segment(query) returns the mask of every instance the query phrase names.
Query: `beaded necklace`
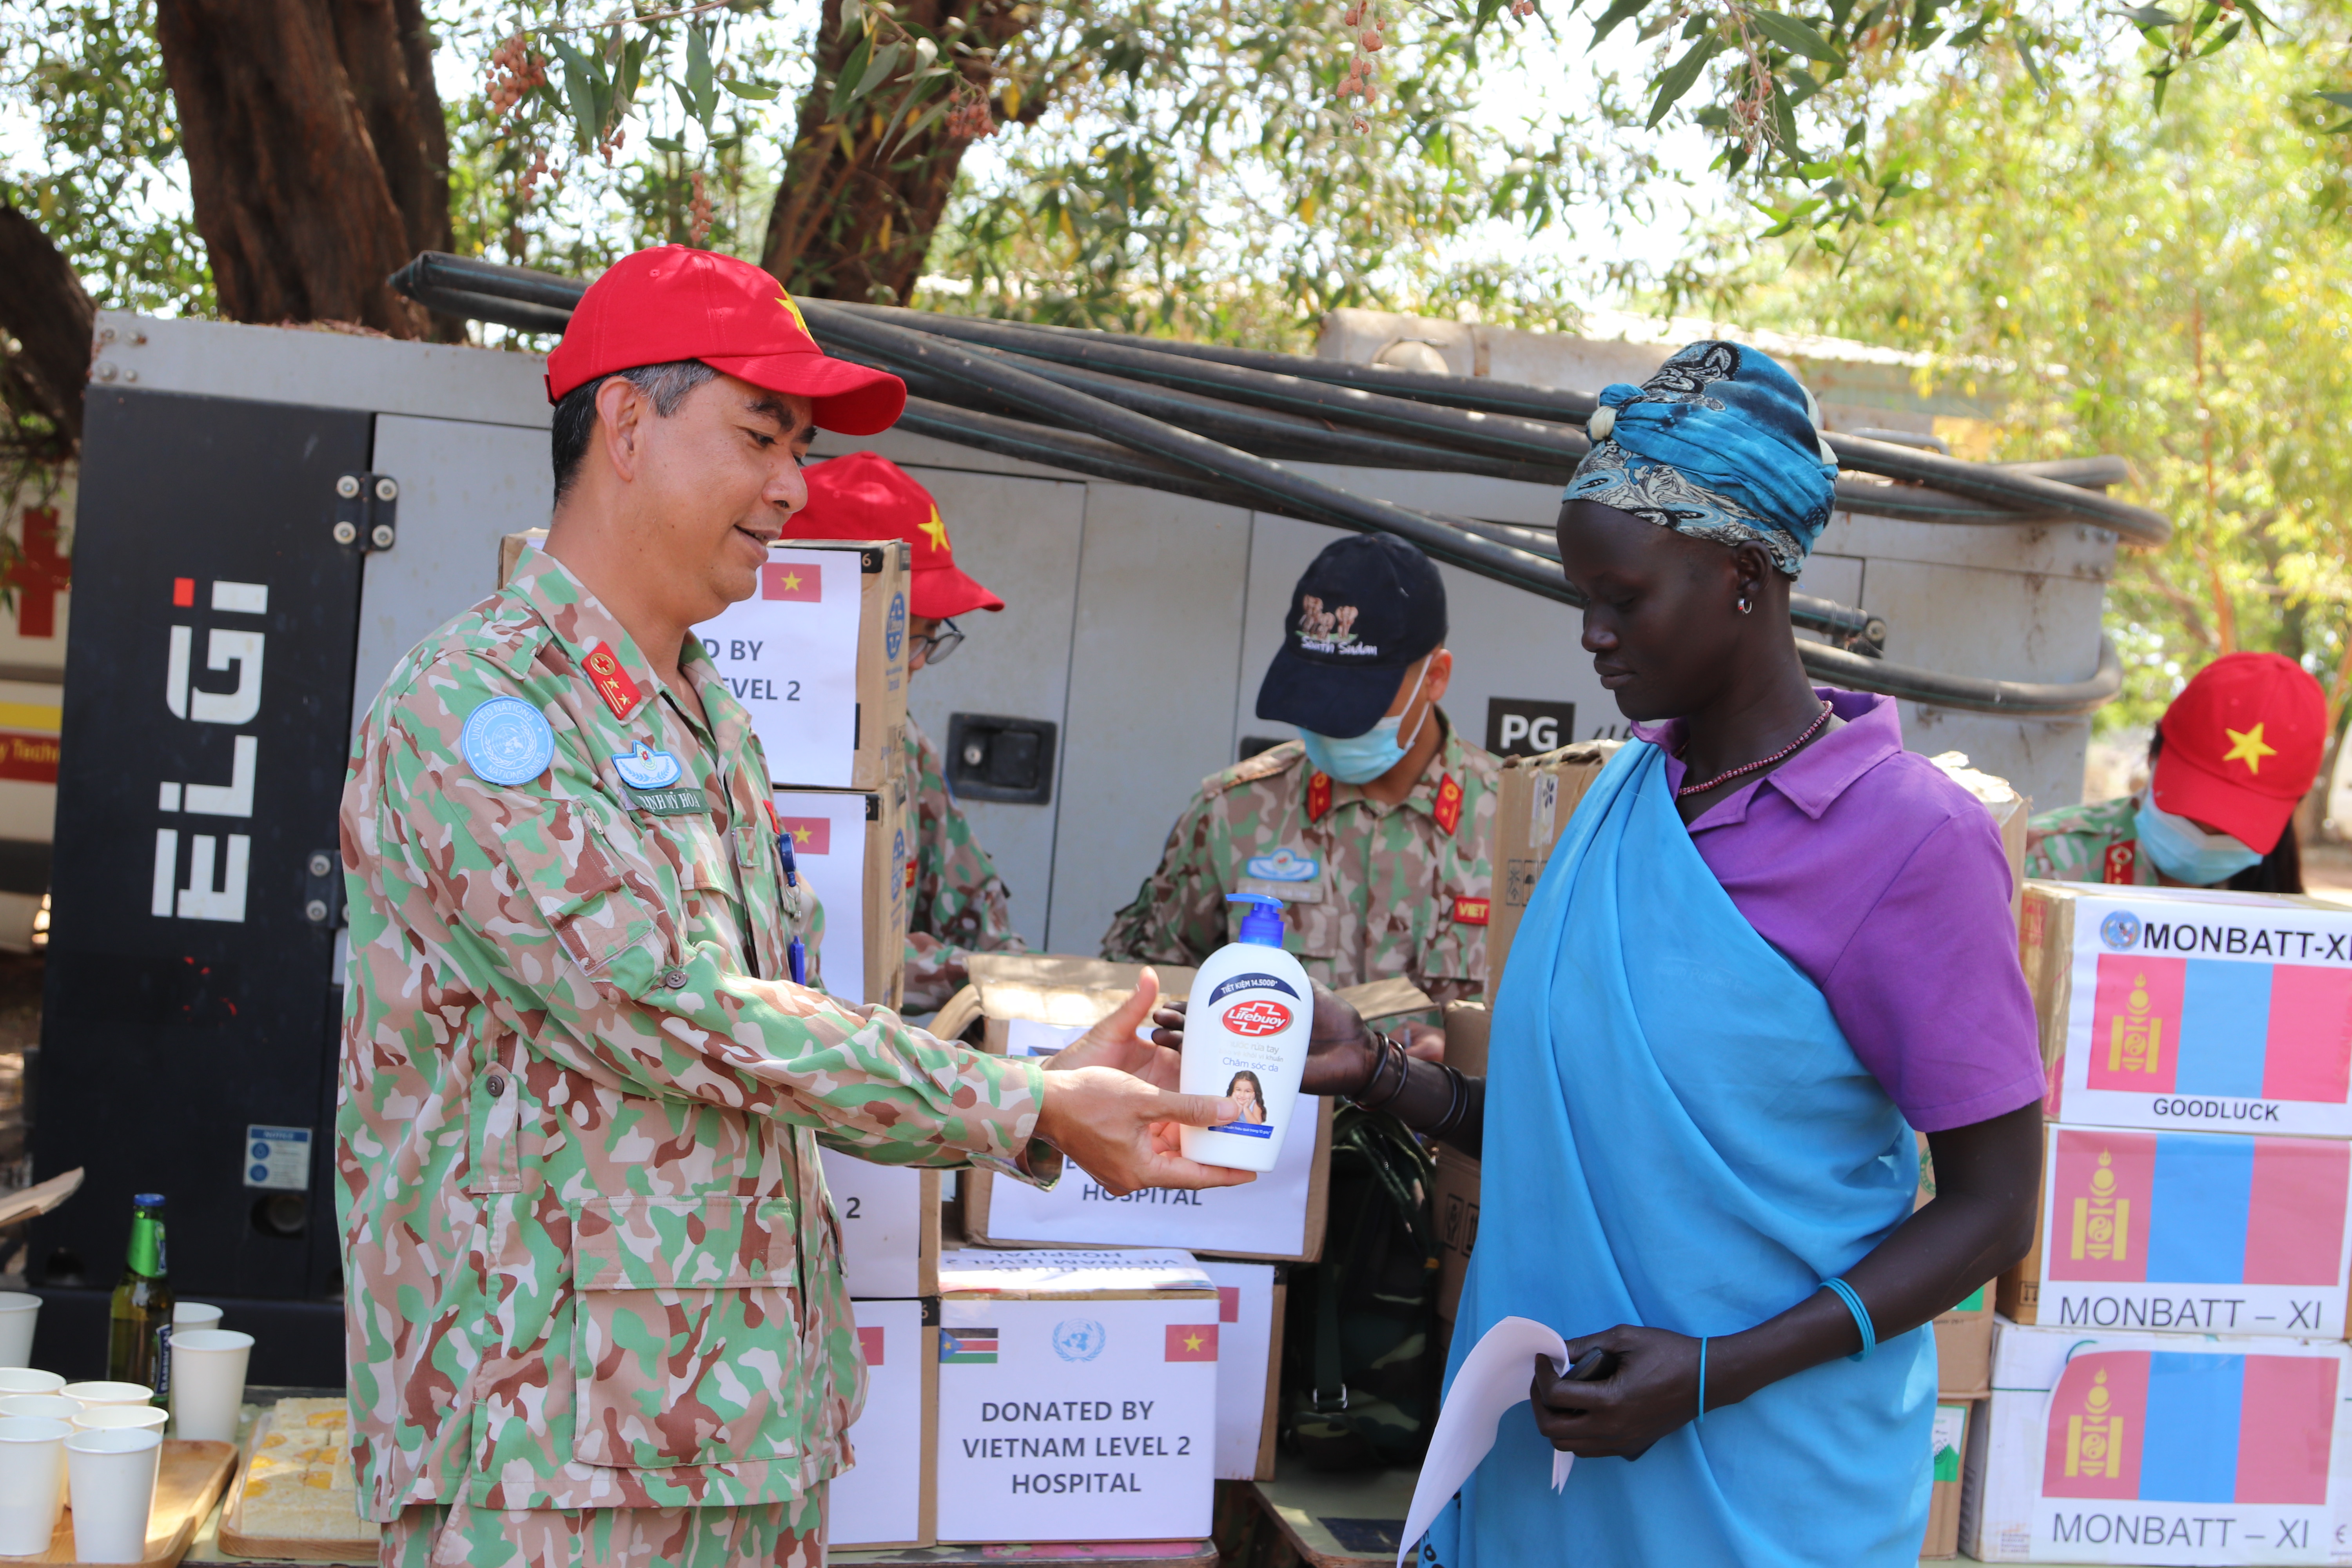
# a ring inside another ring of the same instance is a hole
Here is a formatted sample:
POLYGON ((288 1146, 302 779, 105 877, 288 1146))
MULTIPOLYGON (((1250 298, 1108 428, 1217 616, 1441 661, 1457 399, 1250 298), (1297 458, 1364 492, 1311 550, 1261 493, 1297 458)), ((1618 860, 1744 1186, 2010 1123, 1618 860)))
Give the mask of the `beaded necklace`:
POLYGON ((1818 715, 1798 737, 1780 751, 1770 755, 1727 771, 1699 784, 1684 785, 1676 790, 1677 799, 1706 793, 1741 776, 1772 765, 1785 759, 1805 744, 1821 731, 1832 715, 1832 707, 1824 701, 1818 715))

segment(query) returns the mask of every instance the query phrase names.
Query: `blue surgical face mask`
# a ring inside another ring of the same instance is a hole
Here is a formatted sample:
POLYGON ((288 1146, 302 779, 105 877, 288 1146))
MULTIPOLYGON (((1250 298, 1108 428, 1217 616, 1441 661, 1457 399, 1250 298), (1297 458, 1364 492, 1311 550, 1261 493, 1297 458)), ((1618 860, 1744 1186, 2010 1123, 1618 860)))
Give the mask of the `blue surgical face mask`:
POLYGON ((2158 868, 2176 880, 2200 887, 2214 886, 2259 863, 2264 856, 2231 836, 2205 831, 2189 819, 2165 812, 2154 805, 2152 792, 2142 796, 2136 816, 2138 840, 2158 868))
MULTIPOLYGON (((1301 728, 1300 735, 1307 758, 1315 768, 1341 783, 1359 785, 1377 779, 1395 767, 1407 755, 1412 740, 1417 740, 1421 725, 1410 740, 1400 735, 1403 713, 1382 719, 1363 735, 1341 738, 1329 737, 1301 728)), ((1403 708, 1409 712, 1426 676, 1426 662, 1403 708)))

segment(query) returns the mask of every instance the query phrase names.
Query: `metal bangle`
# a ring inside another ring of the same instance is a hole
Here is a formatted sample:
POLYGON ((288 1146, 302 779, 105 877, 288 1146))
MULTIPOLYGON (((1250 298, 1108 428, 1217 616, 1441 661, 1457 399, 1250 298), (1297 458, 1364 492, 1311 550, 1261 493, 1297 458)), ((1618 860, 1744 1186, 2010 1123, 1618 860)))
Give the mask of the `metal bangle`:
POLYGON ((1342 1097, 1360 1106, 1375 1088, 1388 1063, 1387 1047, 1389 1043, 1386 1037, 1375 1031, 1368 1031, 1375 1047, 1375 1058, 1373 1066, 1361 1085, 1354 1090, 1348 1092, 1342 1097))
POLYGON ((1449 1076, 1449 1104, 1444 1116, 1425 1132, 1424 1136, 1433 1140, 1441 1141, 1452 1135, 1465 1118, 1471 1101, 1465 1075, 1447 1064, 1440 1064, 1441 1069, 1449 1076))

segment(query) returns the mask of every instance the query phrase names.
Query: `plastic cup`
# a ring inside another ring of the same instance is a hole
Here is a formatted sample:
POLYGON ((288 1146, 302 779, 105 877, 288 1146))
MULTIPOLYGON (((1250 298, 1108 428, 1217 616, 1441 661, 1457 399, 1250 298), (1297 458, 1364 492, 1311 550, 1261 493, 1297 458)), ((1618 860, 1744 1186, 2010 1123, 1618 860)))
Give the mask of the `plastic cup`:
POLYGON ((69 1424, 87 1407, 80 1402, 59 1394, 23 1394, 0 1397, 0 1417, 19 1417, 54 1419, 69 1424))
POLYGON ((87 1563, 136 1563, 143 1561, 160 1463, 163 1436, 152 1429, 111 1429, 76 1432, 64 1440, 68 1469, 76 1559, 87 1563))
POLYGON ((100 1405, 148 1405, 152 1403, 153 1390, 149 1386, 124 1382, 99 1380, 67 1384, 59 1392, 63 1396, 76 1400, 84 1406, 100 1405))
POLYGON ((175 1436, 184 1440, 236 1441, 250 1351, 256 1342, 251 1335, 236 1331, 201 1330, 175 1332, 173 1339, 171 1400, 175 1436))
POLYGON ((21 1292, 0 1292, 0 1367, 21 1368, 29 1365, 36 1324, 41 1302, 37 1296, 21 1292))
POLYGON ((64 1444, 71 1430, 62 1421, 36 1417, 0 1416, 0 1554, 21 1557, 47 1552, 62 1509, 67 1460, 64 1444))
POLYGON ((59 1374, 26 1367, 0 1368, 0 1397, 19 1394, 54 1394, 64 1386, 66 1380, 59 1374))
POLYGON ((216 1305, 192 1301, 180 1301, 174 1305, 173 1326, 175 1335, 183 1330, 207 1330, 219 1328, 223 1318, 223 1309, 216 1305))
POLYGON ((84 1407, 69 1423, 77 1430, 127 1429, 147 1429, 162 1432, 170 1418, 166 1410, 152 1405, 97 1405, 84 1407))

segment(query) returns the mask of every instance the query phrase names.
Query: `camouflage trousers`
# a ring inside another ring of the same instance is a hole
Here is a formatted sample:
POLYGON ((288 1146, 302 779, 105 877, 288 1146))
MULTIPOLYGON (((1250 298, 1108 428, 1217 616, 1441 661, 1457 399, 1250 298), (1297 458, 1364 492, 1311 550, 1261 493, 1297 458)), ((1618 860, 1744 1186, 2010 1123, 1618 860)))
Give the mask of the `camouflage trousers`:
POLYGON ((478 1510, 466 1503, 409 1506, 381 1533, 381 1568, 825 1568, 823 1487, 796 1501, 740 1508, 641 1508, 514 1510, 478 1510))

